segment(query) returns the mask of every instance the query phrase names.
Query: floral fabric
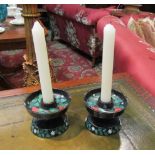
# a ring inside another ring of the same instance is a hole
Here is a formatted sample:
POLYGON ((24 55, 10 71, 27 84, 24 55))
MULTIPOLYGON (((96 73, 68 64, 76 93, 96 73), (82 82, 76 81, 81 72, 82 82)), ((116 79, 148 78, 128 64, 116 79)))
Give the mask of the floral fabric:
POLYGON ((50 18, 50 22, 52 29, 53 34, 52 34, 55 39, 59 39, 60 37, 60 32, 55 19, 53 15, 51 15, 50 18))
POLYGON ((63 4, 59 5, 46 5, 46 9, 50 12, 51 21, 51 25, 54 36, 54 38, 58 38, 63 40, 75 47, 79 49, 88 55, 95 58, 99 57, 102 53, 102 49, 101 44, 99 40, 96 35, 96 26, 97 22, 100 18, 109 14, 109 12, 105 9, 94 9, 86 8, 77 4, 68 5, 63 4))
POLYGON ((64 11, 61 7, 61 5, 56 5, 55 9, 54 7, 54 12, 59 15, 63 16, 64 15, 64 11))
POLYGON ((129 20, 128 24, 128 28, 137 35, 145 41, 155 48, 155 21, 150 19, 151 18, 146 17, 148 18, 142 18, 141 20, 141 18, 137 20, 135 20, 131 17, 129 20))
POLYGON ((72 22, 70 21, 66 21, 66 27, 65 31, 67 36, 67 39, 71 44, 72 45, 77 48, 79 48, 79 46, 80 44, 76 34, 76 30, 75 27, 74 27, 72 22))
POLYGON ((16 68, 20 66, 21 66, 24 61, 23 54, 24 56, 24 52, 21 48, 21 50, 15 50, 1 51, 0 54, 0 66, 2 66, 8 68, 16 68))
MULTIPOLYGON (((115 18, 111 16, 107 17, 102 17, 104 18, 100 19, 97 25, 97 31, 98 35, 101 40, 103 39, 103 28, 107 23, 111 23, 115 28, 116 30, 115 51, 114 64, 114 68, 115 72, 126 72, 133 76, 134 79, 144 88, 154 96, 155 96, 155 88, 153 84, 155 80, 155 68, 154 70, 155 62, 155 55, 154 50, 152 50, 150 44, 149 44, 145 42, 139 37, 129 30, 127 27, 120 24, 113 19, 115 18)), ((122 20, 118 18, 117 20, 122 20)))

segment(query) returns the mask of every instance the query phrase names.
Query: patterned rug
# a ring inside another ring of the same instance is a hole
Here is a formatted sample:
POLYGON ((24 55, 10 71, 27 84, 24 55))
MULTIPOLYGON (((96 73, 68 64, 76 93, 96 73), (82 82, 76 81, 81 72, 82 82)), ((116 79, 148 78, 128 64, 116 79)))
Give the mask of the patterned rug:
POLYGON ((52 58, 55 72, 57 80, 60 81, 64 81, 72 79, 80 79, 84 77, 95 76, 98 74, 97 71, 99 72, 99 68, 98 71, 96 66, 96 69, 91 67, 91 61, 86 58, 75 51, 68 46, 59 42, 55 42, 57 41, 50 43, 48 45, 49 57, 52 58))
MULTIPOLYGON (((80 79, 84 77, 87 77, 99 75, 101 70, 101 64, 100 64, 94 68, 91 67, 91 61, 87 58, 77 52, 67 45, 63 43, 61 43, 57 41, 52 41, 54 42, 49 42, 47 43, 48 51, 49 56, 53 61, 54 70, 57 82, 70 80, 71 79, 80 79)), ((5 67, 10 67, 8 66, 14 67, 19 65, 22 64, 23 60, 22 55, 23 57, 23 53, 22 50, 15 51, 17 52, 8 51, 0 52, 2 53, 0 56, 0 65, 4 66, 5 67), (16 57, 15 54, 15 52, 16 53, 16 57)), ((5 77, 13 86, 13 87, 17 88, 22 87, 22 86, 24 82, 23 80, 24 74, 23 70, 21 70, 13 74, 11 74, 5 77)))

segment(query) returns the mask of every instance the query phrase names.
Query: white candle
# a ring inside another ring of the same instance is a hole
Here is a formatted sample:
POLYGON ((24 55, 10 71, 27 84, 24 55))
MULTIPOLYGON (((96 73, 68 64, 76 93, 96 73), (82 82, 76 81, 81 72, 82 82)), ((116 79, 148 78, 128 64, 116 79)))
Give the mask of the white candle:
POLYGON ((107 24, 104 28, 103 46, 102 61, 102 72, 101 89, 101 101, 104 102, 110 102, 111 100, 112 81, 113 69, 114 50, 115 38, 115 29, 111 24, 107 24))
POLYGON ((36 21, 32 29, 32 34, 36 56, 38 68, 40 81, 41 88, 43 100, 44 103, 49 104, 54 101, 53 97, 53 93, 51 80, 49 64, 47 52, 47 48, 45 39, 45 35, 43 27, 42 27, 38 21, 36 21))

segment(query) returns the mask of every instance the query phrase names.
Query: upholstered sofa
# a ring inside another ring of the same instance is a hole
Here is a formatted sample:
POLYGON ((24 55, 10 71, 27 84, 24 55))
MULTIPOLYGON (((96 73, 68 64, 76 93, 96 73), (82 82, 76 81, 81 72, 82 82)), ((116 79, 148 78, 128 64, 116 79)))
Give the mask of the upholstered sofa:
POLYGON ((154 84, 155 80, 155 68, 154 70, 155 62, 155 49, 151 45, 147 43, 141 38, 130 30, 127 26, 129 18, 132 16, 135 20, 141 18, 149 17, 153 18, 155 15, 147 12, 143 12, 139 14, 126 15, 121 18, 116 17, 109 15, 112 10, 111 8, 97 9, 90 9, 83 6, 77 5, 46 5, 46 8, 50 15, 51 22, 54 36, 57 40, 58 38, 63 40, 82 51, 93 58, 93 65, 97 57, 101 56, 102 52, 103 29, 106 24, 111 23, 116 29, 115 55, 114 64, 114 73, 122 72, 126 72, 130 74, 136 81, 150 93, 155 97, 155 88, 154 84))
POLYGON ((87 8, 78 4, 58 4, 60 5, 53 4, 49 4, 44 6, 49 13, 50 20, 51 24, 51 28, 54 39, 60 39, 68 43, 74 47, 78 49, 92 58, 92 64, 94 67, 96 59, 102 54, 102 44, 98 38, 96 34, 96 26, 99 19, 109 14, 111 7, 98 9, 87 8))
MULTIPOLYGON (((116 17, 112 16, 107 16, 100 19, 97 24, 97 32, 98 36, 102 41, 103 37, 103 30, 104 26, 108 23, 111 23, 116 29, 116 35, 115 50, 114 67, 114 71, 117 72, 127 72, 144 88, 150 93, 154 96, 155 96, 155 84, 154 86, 155 80, 155 49, 136 34, 130 30, 127 26, 128 21, 130 17, 130 16, 123 17, 120 19, 116 17)), ((134 19, 138 19, 142 17, 146 17, 149 15, 142 16, 134 15, 132 16, 134 19)), ((152 13, 150 17, 153 17, 152 13)))

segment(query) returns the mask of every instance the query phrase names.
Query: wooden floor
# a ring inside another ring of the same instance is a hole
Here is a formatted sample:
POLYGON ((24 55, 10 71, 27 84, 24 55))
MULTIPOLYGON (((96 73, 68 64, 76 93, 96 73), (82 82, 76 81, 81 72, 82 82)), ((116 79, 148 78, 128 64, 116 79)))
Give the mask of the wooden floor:
POLYGON ((118 134, 111 136, 105 137, 97 136, 89 132, 84 126, 84 121, 87 115, 83 100, 84 94, 89 90, 93 88, 100 87, 100 84, 95 83, 86 85, 82 85, 74 87, 66 88, 67 92, 71 95, 72 101, 67 114, 69 118, 70 126, 68 130, 62 135, 58 137, 50 139, 42 139, 35 136, 31 133, 30 128, 32 117, 28 113, 23 105, 24 101, 28 94, 21 95, 10 97, 6 97, 0 98, 0 149, 8 149, 23 150, 27 149, 31 150, 36 149, 62 150, 60 149, 75 150, 86 150, 84 149, 93 150, 103 150, 108 149, 112 150, 129 149, 155 149, 155 114, 138 94, 136 96, 136 91, 131 87, 125 79, 121 79, 113 81, 113 88, 114 88, 124 93, 124 94, 128 99, 128 106, 125 112, 121 117, 122 129, 118 134))

